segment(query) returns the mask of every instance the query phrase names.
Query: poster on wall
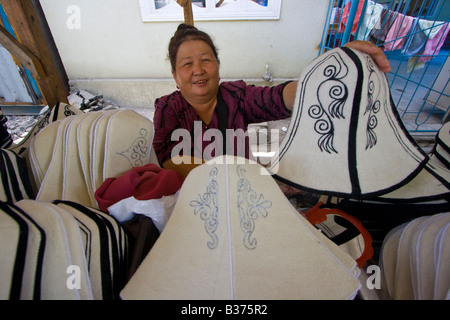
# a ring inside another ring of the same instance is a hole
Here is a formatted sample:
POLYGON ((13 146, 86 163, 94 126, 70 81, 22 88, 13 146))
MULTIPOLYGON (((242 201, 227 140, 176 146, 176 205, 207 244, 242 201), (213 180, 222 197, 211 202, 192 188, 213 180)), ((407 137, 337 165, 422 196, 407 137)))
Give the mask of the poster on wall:
MULTIPOLYGON (((281 0, 192 0, 192 4, 193 14, 196 21, 233 20, 278 20, 280 16, 281 4, 281 0)), ((165 21, 184 21, 183 8, 174 0, 140 0, 141 15, 144 22, 165 21)))

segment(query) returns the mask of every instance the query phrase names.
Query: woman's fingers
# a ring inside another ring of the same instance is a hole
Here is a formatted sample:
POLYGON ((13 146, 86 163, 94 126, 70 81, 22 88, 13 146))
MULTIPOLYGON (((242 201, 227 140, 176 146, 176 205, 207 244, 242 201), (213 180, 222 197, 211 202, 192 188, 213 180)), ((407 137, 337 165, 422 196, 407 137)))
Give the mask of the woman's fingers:
POLYGON ((391 71, 391 67, 389 62, 383 50, 374 44, 368 41, 364 41, 356 40, 348 43, 343 46, 348 47, 352 49, 358 50, 368 54, 372 57, 382 71, 386 73, 391 71))

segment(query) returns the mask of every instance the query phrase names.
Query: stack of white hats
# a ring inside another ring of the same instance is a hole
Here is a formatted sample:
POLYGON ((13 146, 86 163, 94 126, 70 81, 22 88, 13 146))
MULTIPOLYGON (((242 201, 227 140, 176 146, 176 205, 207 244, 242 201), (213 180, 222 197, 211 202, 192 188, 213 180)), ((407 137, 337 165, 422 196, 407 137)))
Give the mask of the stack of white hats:
POLYGON ((94 208, 98 208, 94 194, 98 187, 108 178, 117 177, 135 167, 150 163, 151 146, 153 134, 153 126, 150 120, 134 111, 125 109, 115 109, 115 110, 91 112, 71 116, 51 123, 39 132, 31 142, 29 153, 30 163, 35 183, 38 189, 36 200, 46 201, 58 199, 73 201, 94 208))

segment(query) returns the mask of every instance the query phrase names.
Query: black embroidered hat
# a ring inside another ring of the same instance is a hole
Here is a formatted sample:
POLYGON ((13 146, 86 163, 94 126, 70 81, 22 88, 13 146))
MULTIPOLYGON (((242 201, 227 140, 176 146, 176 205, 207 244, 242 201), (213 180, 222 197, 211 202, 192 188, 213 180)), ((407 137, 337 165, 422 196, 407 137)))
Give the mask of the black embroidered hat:
MULTIPOLYGON (((277 179, 302 189, 322 194, 358 199, 368 199, 388 193, 409 183, 422 171, 430 159, 409 134, 402 122, 390 95, 389 86, 385 75, 377 66, 369 55, 347 48, 335 48, 316 58, 301 74, 293 114, 286 136, 281 145, 278 156, 269 169, 277 179)), ((444 185, 444 192, 450 191, 444 185)))

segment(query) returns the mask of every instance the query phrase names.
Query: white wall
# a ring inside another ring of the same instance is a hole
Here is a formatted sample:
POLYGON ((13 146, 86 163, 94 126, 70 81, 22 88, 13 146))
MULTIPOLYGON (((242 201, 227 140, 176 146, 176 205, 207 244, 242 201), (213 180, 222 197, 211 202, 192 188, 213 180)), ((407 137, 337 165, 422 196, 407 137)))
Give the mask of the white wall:
MULTIPOLYGON (((180 22, 142 22, 138 0, 40 0, 45 14, 69 78, 76 87, 82 82, 87 90, 89 84, 98 86, 102 80, 113 94, 115 90, 112 86, 118 86, 123 83, 131 84, 137 81, 154 83, 159 80, 165 83, 171 82, 170 66, 167 57, 167 45, 180 22), (80 10, 80 29, 69 29, 66 24, 71 15, 67 11, 70 5, 76 5, 80 10)), ((218 47, 221 64, 221 79, 262 79, 266 64, 270 64, 270 70, 275 79, 289 79, 298 77, 302 68, 311 60, 317 56, 318 48, 321 38, 329 0, 283 0, 280 21, 215 21, 195 22, 196 27, 209 33, 218 47)), ((97 94, 105 92, 92 92, 97 94)))

